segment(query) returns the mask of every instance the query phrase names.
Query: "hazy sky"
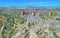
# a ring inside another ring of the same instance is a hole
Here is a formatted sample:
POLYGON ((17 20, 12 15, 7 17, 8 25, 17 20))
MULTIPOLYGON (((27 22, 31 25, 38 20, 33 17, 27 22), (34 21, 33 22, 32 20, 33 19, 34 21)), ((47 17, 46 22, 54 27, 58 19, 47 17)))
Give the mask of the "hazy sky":
POLYGON ((0 0, 0 7, 5 7, 14 6, 18 7, 23 6, 54 6, 59 7, 60 5, 60 0, 0 0))

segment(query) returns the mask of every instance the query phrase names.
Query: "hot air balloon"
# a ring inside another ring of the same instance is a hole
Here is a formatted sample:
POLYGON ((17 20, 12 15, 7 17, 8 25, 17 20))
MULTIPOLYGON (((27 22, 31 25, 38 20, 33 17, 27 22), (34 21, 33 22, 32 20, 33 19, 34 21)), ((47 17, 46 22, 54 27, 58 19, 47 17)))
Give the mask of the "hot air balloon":
POLYGON ((25 15, 25 12, 23 11, 21 11, 21 15, 25 15))
POLYGON ((32 12, 32 16, 35 16, 35 12, 32 12))

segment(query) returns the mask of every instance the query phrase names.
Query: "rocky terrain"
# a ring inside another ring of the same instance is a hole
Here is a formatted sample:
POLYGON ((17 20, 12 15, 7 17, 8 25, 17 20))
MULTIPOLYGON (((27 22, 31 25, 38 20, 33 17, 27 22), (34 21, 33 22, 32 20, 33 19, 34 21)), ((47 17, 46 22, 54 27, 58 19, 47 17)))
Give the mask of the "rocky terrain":
POLYGON ((60 11, 57 11, 57 9, 53 10, 55 9, 48 9, 44 8, 43 10, 43 8, 39 9, 41 8, 37 9, 36 8, 34 9, 29 9, 31 8, 25 9, 13 9, 9 8, 5 9, 7 8, 3 9, 1 7, 0 12, 0 38, 60 38, 60 11), (21 12, 22 11, 26 12, 22 15, 21 12), (32 12, 35 12, 35 15, 32 14, 32 12))

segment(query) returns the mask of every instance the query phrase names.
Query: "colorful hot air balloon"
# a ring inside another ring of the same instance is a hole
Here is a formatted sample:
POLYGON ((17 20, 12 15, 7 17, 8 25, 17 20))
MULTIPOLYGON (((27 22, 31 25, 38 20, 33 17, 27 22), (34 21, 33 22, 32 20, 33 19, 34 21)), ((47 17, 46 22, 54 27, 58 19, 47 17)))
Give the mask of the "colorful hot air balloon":
POLYGON ((35 16, 35 12, 32 12, 32 16, 35 16))
POLYGON ((51 16, 54 14, 51 12, 48 14, 51 16))
POLYGON ((25 15, 25 12, 23 11, 21 11, 21 15, 25 15))

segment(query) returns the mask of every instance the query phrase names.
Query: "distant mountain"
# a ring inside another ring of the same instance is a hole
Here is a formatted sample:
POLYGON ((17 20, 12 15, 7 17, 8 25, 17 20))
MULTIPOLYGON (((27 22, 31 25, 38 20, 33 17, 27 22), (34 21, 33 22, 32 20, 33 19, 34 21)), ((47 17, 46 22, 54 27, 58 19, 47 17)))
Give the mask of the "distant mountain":
POLYGON ((9 9, 7 8, 12 9, 56 9, 60 10, 60 7, 42 7, 30 6, 21 6, 19 7, 11 6, 9 7, 0 7, 0 9, 9 9))

